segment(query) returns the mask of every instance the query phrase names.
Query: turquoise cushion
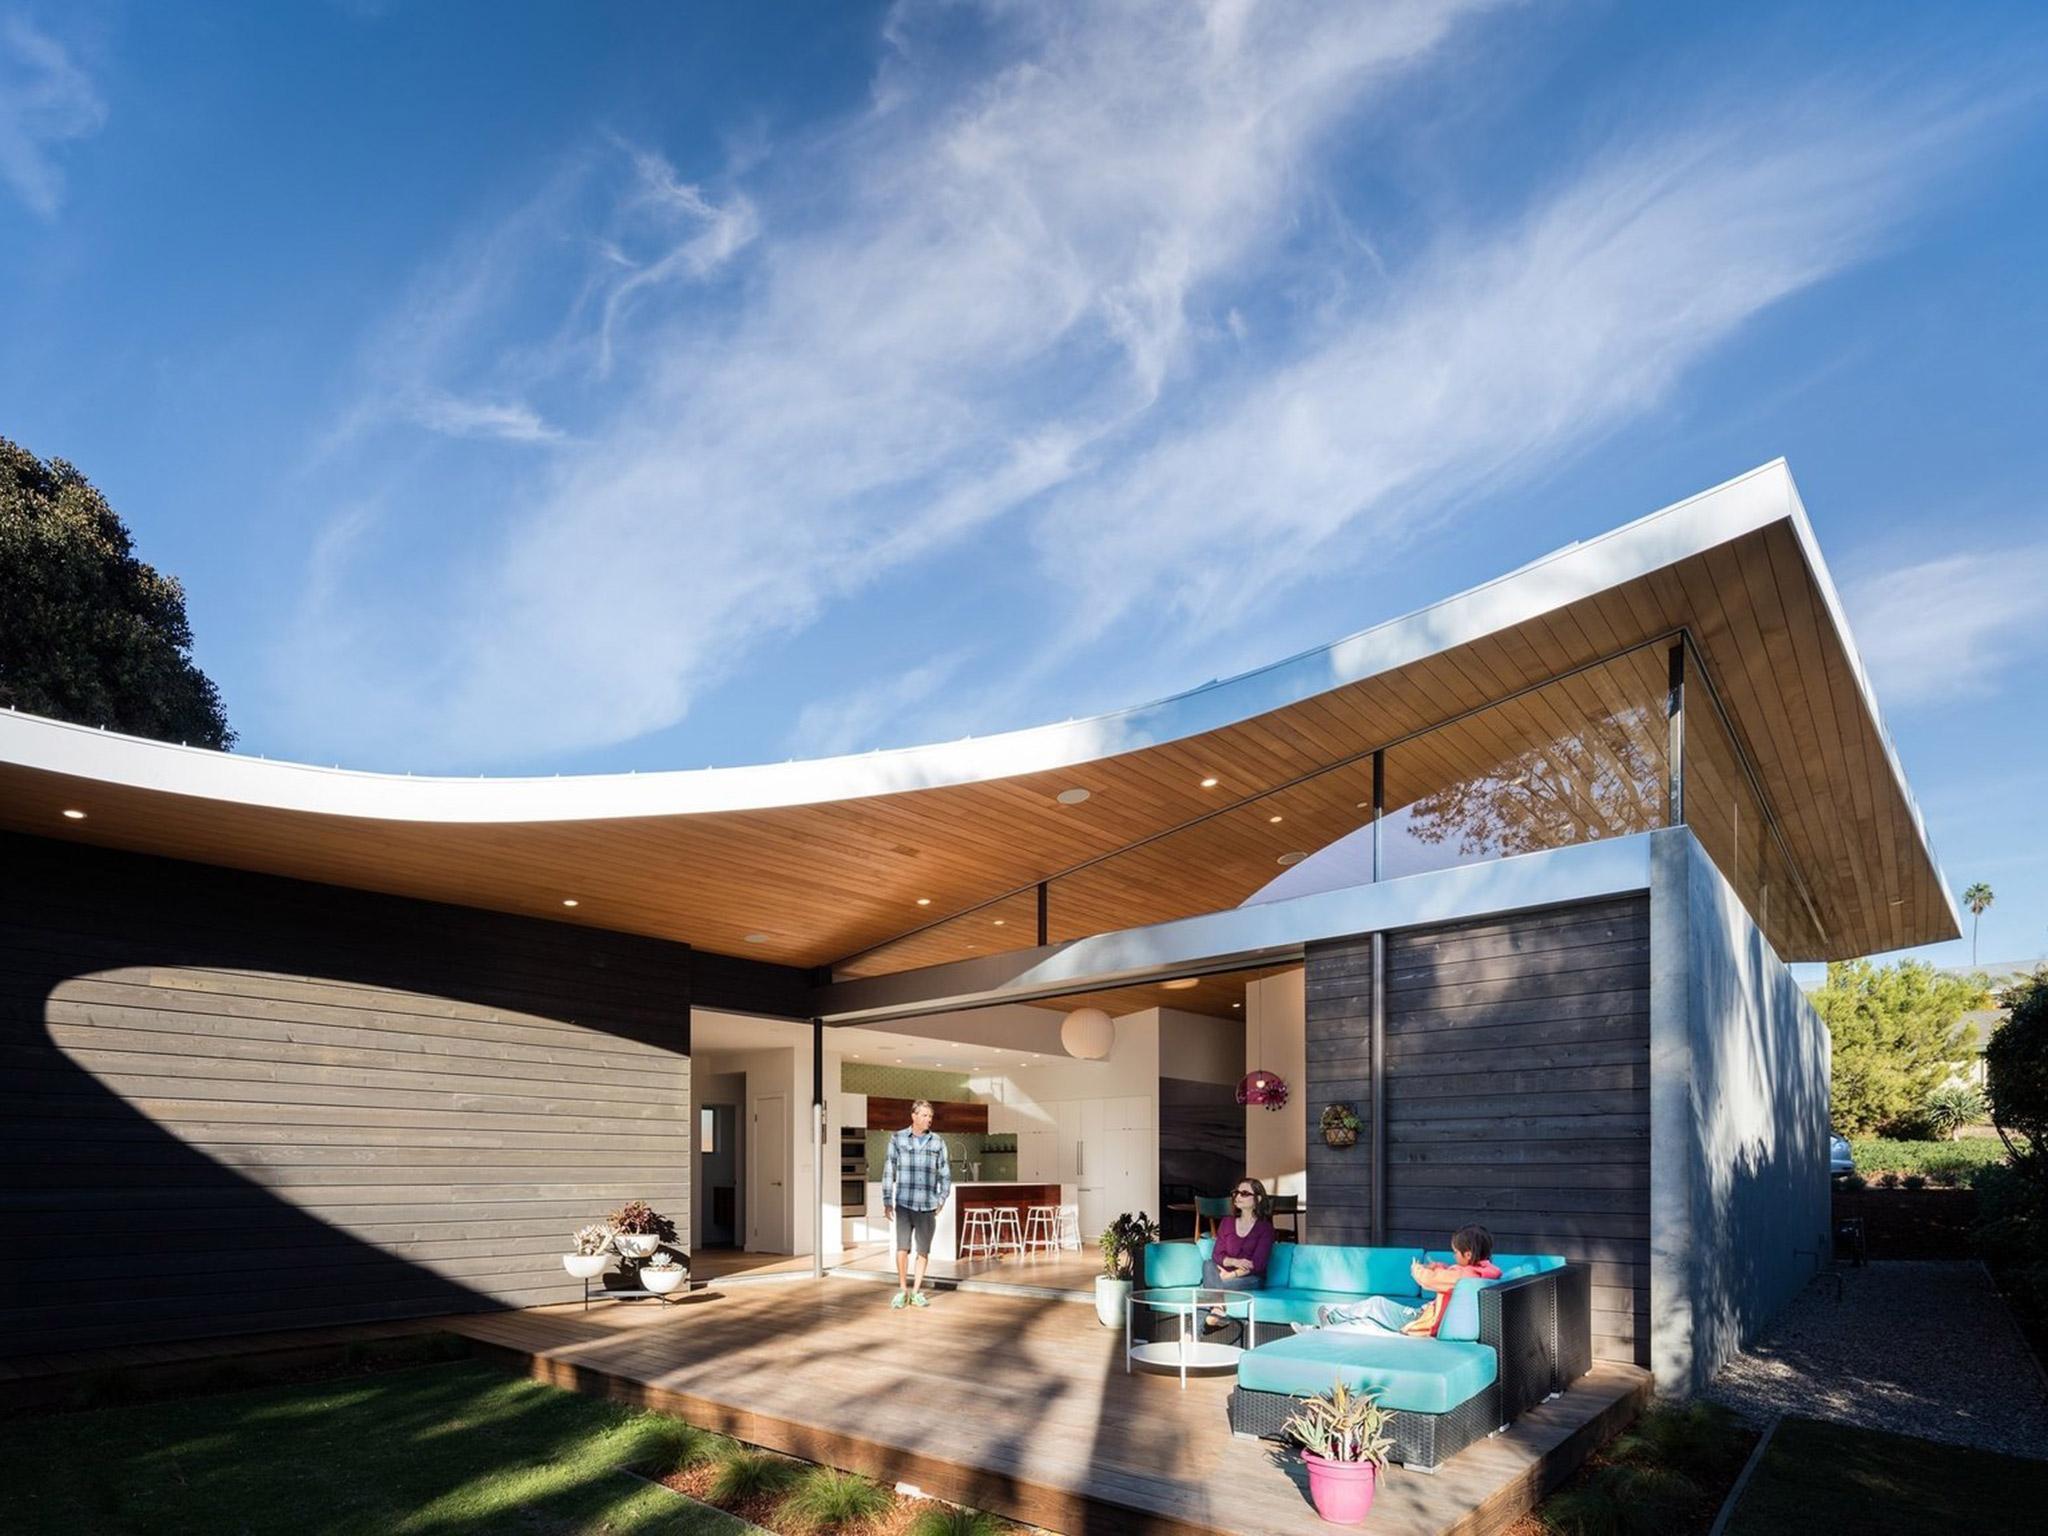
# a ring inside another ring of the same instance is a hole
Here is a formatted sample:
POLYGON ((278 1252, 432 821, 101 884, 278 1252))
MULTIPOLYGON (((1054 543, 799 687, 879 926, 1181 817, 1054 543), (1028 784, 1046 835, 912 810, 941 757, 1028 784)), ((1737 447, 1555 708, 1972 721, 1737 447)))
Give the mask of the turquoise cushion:
POLYGON ((1144 1250, 1145 1289, 1197 1285, 1201 1282, 1204 1262, 1212 1246, 1211 1240, 1205 1239, 1198 1242, 1149 1243, 1144 1250))
POLYGON ((1270 1252, 1265 1277, 1267 1288, 1286 1287, 1292 1285, 1292 1251, 1298 1247, 1299 1243, 1275 1241, 1270 1252))
POLYGON ((1349 1332, 1320 1331, 1280 1339, 1245 1353, 1238 1361, 1237 1380, 1243 1389, 1305 1396, 1328 1392, 1339 1379, 1352 1389, 1376 1392, 1382 1407, 1421 1413, 1445 1413, 1471 1398, 1495 1380, 1498 1367, 1493 1349, 1476 1343, 1349 1332))
MULTIPOLYGON (((1518 1255, 1497 1253, 1492 1256, 1492 1262, 1503 1271, 1503 1279, 1521 1278, 1526 1275, 1544 1273, 1564 1267, 1567 1261, 1563 1257, 1554 1255, 1518 1255)), ((1426 1262, 1453 1264, 1457 1262, 1455 1255, 1448 1251, 1432 1251, 1423 1256, 1426 1262)))
POLYGON ((1294 1250, 1285 1284, 1295 1288, 1350 1292, 1354 1295, 1382 1294, 1409 1295, 1416 1289, 1408 1266, 1422 1255, 1415 1249, 1309 1244, 1289 1244, 1294 1250))
POLYGON ((1477 1341, 1480 1330, 1478 1295, 1481 1290, 1517 1277, 1505 1271, 1500 1281, 1462 1279, 1457 1283, 1446 1306, 1445 1314, 1435 1336, 1441 1340, 1477 1341))
MULTIPOLYGON (((1277 1326, 1292 1323, 1311 1324, 1317 1322, 1316 1307, 1323 1305, 1348 1305, 1358 1303, 1360 1296, 1353 1292, 1319 1290, 1294 1287, 1268 1287, 1252 1293, 1256 1298, 1256 1320, 1262 1331, 1269 1325, 1277 1326)), ((1420 1297, 1405 1296, 1396 1298, 1409 1305, 1419 1304, 1420 1297)))

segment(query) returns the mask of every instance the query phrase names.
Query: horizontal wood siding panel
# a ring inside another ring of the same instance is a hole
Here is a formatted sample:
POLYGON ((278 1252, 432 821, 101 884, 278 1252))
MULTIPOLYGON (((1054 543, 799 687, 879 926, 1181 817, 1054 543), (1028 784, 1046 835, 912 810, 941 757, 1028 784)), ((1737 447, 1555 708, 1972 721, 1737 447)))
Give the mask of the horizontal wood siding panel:
MULTIPOLYGON (((385 897, 32 838, 0 836, 0 1253, 0 1356, 569 1301, 582 1293, 559 1264, 571 1229, 629 1198, 646 1197, 687 1231, 690 1157, 688 1023, 694 958, 683 946, 591 928, 385 897), (48 1254, 81 1229, 101 1234, 135 1279, 117 1295, 88 1285, 56 1288, 48 1254)), ((726 998, 792 996, 782 967, 726 961, 726 998)))
MULTIPOLYGON (((1489 1228, 1501 1253, 1558 1252, 1592 1269, 1595 1354, 1636 1364, 1648 1364, 1649 1213, 1648 899, 1632 896, 1387 935, 1385 1073, 1386 1241, 1440 1250, 1456 1227, 1475 1220, 1489 1228)), ((1365 1242, 1369 1236, 1373 1138, 1369 1122, 1355 1149, 1324 1148, 1314 1125, 1326 1102, 1349 1101, 1370 1122, 1370 937, 1312 946, 1307 956, 1308 1168, 1315 1241, 1365 1242)))

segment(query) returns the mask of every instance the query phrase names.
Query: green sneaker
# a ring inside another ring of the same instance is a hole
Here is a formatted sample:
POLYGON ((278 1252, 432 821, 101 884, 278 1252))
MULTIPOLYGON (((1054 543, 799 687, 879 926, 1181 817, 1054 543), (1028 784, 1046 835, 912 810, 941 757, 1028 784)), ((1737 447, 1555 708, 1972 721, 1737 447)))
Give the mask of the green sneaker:
POLYGON ((907 1305, 909 1298, 906 1292, 899 1290, 893 1297, 890 1304, 892 1309, 901 1309, 907 1305))
POLYGON ((929 1298, 920 1290, 911 1293, 910 1304, 916 1307, 923 1308, 930 1306, 929 1298))

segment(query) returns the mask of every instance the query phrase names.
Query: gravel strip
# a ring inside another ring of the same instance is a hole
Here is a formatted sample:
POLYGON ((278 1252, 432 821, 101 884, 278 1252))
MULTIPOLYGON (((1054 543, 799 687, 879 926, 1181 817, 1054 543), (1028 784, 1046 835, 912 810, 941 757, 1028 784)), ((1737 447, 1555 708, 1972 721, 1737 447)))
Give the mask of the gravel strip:
POLYGON ((1836 1301, 1832 1282, 1824 1276, 1800 1294, 1751 1347, 1725 1364, 1705 1394, 1760 1426, 1782 1412, 1999 1452, 2048 1459, 2048 1387, 2013 1319, 1980 1263, 1952 1261, 1881 1261, 1842 1270, 1842 1298, 1836 1301))

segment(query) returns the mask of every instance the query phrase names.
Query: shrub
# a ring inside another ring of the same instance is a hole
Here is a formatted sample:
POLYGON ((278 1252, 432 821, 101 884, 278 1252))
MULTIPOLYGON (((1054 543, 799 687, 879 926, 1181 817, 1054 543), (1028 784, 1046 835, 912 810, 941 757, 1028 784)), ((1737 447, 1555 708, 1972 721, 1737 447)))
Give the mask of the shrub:
POLYGON ((1864 1189, 1868 1186, 1868 1182, 1861 1174, 1851 1173, 1843 1178, 1842 1183, 1843 1188, 1854 1191, 1859 1191, 1864 1189))
POLYGON ((832 1530, 873 1519, 888 1510, 893 1502, 890 1492, 867 1478, 821 1466, 807 1474, 778 1509, 783 1518, 808 1529, 832 1530))
POLYGON ((1929 1096, 1925 1108, 1925 1116, 1935 1134, 1943 1140, 1954 1140, 1964 1126, 1982 1120, 1986 1112, 1985 1095, 1972 1085, 1951 1083, 1938 1088, 1929 1096))
POLYGON ((1308 1451, 1331 1461, 1385 1466, 1394 1441, 1385 1431, 1390 1414, 1380 1407, 1374 1392, 1352 1392, 1340 1378, 1329 1394, 1297 1399, 1298 1411, 1285 1422, 1282 1430, 1308 1451))
POLYGON ((1911 1192, 1926 1189, 1928 1182, 1927 1176, 1920 1174, 1914 1173, 1904 1175, 1901 1180, 1903 1187, 1911 1192))
POLYGON ((1992 1033, 1985 1050, 1992 1120, 2015 1168, 2042 1189, 2048 1191, 2048 965, 2001 993, 1997 1001, 2008 1010, 2007 1020, 1992 1033))
POLYGON ((650 1412, 644 1415, 637 1426, 634 1447, 628 1459, 631 1464, 658 1477, 700 1466, 730 1452, 734 1444, 720 1436, 677 1419, 650 1412))
POLYGON ((949 1506, 934 1506, 919 1513, 910 1526, 907 1536, 1002 1536, 1008 1527, 1002 1519, 985 1511, 973 1510, 949 1506))
POLYGON ((709 1492, 712 1502, 727 1506, 741 1504, 760 1497, 772 1497, 791 1489, 803 1472, 799 1463, 766 1452, 735 1448, 724 1456, 709 1492))

